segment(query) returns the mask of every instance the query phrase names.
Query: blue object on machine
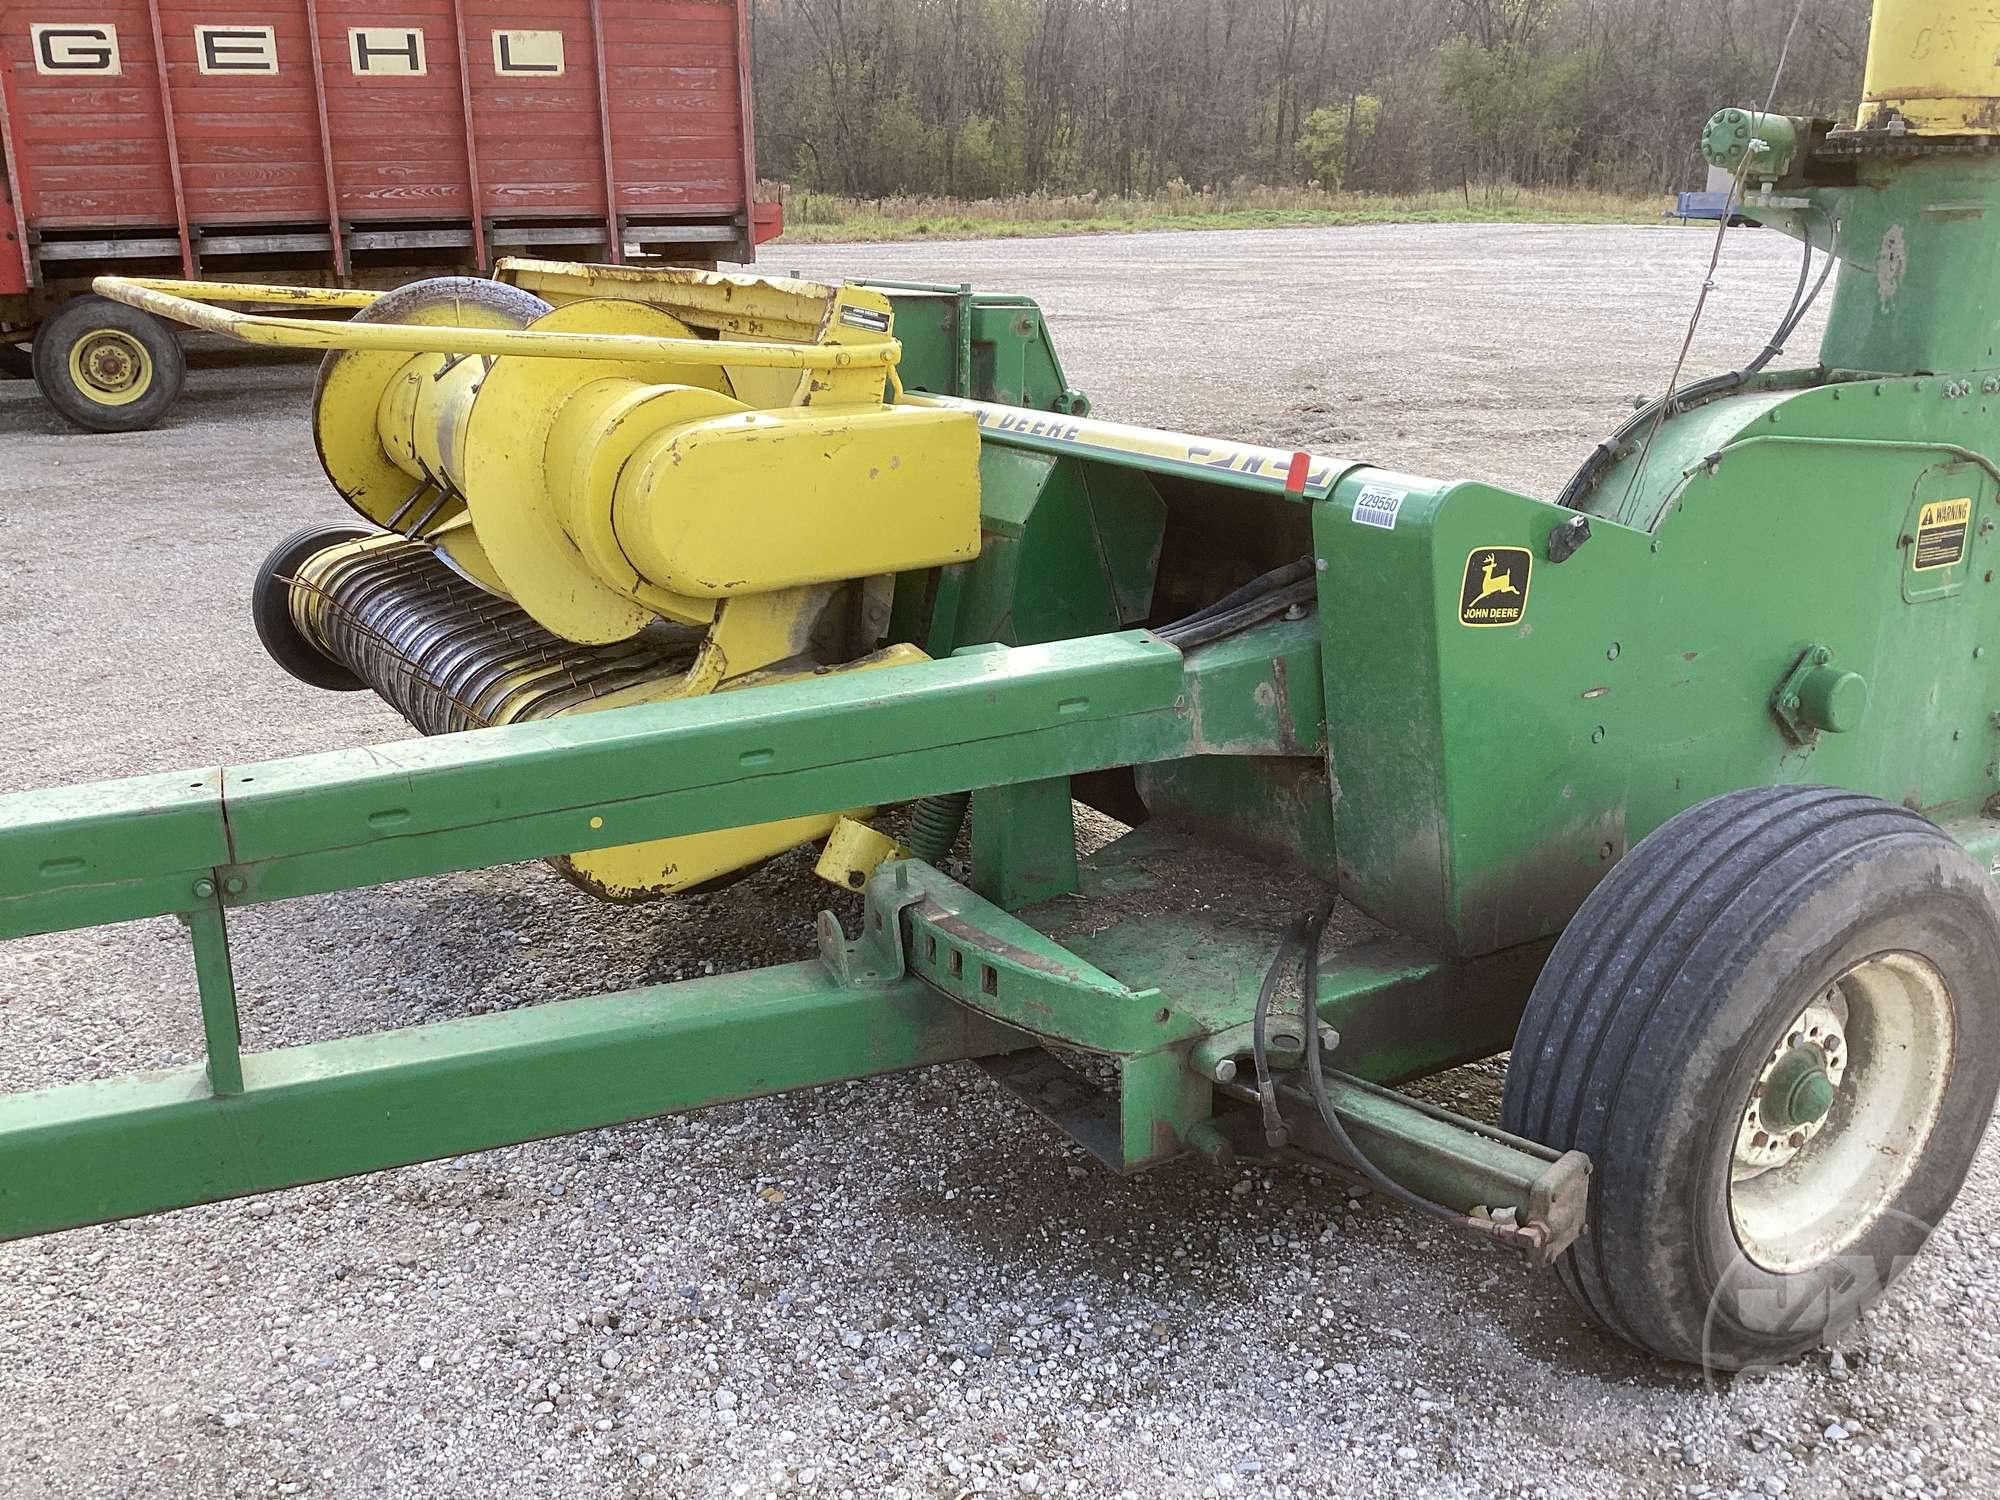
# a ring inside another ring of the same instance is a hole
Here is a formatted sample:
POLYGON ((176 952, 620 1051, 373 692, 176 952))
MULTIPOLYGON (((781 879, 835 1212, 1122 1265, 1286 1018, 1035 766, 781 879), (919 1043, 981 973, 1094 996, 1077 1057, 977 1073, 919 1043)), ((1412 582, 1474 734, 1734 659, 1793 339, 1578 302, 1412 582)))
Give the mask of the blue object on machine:
POLYGON ((1676 205, 1672 215, 1684 221, 1697 219, 1721 220, 1727 212, 1731 196, 1729 191, 1685 191, 1677 194, 1676 205))

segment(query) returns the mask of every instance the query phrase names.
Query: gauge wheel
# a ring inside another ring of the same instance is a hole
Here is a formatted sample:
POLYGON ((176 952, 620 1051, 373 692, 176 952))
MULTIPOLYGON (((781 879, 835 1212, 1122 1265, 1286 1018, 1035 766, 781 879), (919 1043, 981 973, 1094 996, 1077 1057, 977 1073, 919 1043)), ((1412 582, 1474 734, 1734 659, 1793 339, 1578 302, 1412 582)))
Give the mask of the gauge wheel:
POLYGON ((69 422, 91 432, 122 432, 155 426, 175 400, 185 377, 185 355, 176 334, 152 314, 94 295, 79 296, 63 304, 36 332, 32 347, 32 370, 46 400, 69 422))
POLYGON ((307 526, 284 538, 259 567, 251 590, 251 613, 258 638, 271 659, 296 679, 311 686, 334 691, 364 690, 369 684, 321 651, 300 631, 291 610, 291 589, 299 567, 315 553, 342 543, 363 539, 378 533, 350 525, 334 524, 307 526))
POLYGON ((1728 1371, 1786 1361, 1838 1334, 1886 1291, 1952 1205, 1986 1129, 2000 1081, 2000 905, 1991 876, 1965 849, 1922 815, 1869 796, 1825 787, 1760 788, 1717 797, 1679 814, 1635 846, 1588 898, 1560 939, 1530 998, 1509 1066, 1503 1116, 1506 1129, 1593 1159, 1586 1232, 1556 1265, 1562 1284, 1583 1310, 1616 1335, 1668 1358, 1728 1371))

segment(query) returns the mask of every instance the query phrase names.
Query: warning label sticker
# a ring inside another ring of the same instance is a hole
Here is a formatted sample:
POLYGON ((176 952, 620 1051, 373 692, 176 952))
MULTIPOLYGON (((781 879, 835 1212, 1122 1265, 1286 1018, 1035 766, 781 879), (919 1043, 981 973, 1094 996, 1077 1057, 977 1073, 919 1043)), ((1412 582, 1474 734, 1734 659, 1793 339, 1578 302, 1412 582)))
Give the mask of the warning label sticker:
POLYGON ((1920 509, 1912 567, 1917 571, 1928 571, 1955 565, 1964 558, 1973 503, 1970 498, 1925 502, 1920 509))
POLYGON ((1524 615, 1531 578, 1532 555, 1528 549, 1517 547, 1484 547, 1471 552, 1466 563, 1459 610, 1460 624, 1472 627, 1496 627, 1517 624, 1524 615))

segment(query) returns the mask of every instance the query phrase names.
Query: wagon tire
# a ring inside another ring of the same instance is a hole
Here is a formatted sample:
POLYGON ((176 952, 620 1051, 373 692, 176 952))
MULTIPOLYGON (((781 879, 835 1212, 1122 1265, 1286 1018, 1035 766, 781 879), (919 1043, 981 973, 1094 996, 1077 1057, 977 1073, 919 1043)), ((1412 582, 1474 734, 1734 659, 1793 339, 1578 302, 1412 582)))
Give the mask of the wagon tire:
POLYGON ((33 339, 31 360, 33 373, 47 402, 67 421, 84 430, 104 433, 142 430, 157 424, 177 398, 186 374, 185 353, 175 332, 153 315, 90 293, 68 301, 39 326, 33 339))
POLYGON ((1729 1371, 1787 1361, 1837 1335, 1888 1289, 1952 1205, 1982 1141, 2000 1083, 2000 905, 1990 873, 1922 815, 1876 798, 1823 786, 1738 791, 1691 807, 1643 839, 1591 894, 1557 943, 1525 1011, 1508 1071, 1502 1118, 1508 1130, 1593 1159, 1585 1233, 1556 1264, 1563 1287, 1590 1316, 1623 1339, 1671 1359, 1729 1371))
POLYGON ((272 660, 298 681, 329 691, 353 691, 368 688, 368 683, 315 647, 300 631, 291 613, 290 593, 297 570, 311 555, 332 546, 378 534, 363 528, 338 523, 302 527, 277 544, 258 569, 251 591, 251 612, 258 639, 272 660))

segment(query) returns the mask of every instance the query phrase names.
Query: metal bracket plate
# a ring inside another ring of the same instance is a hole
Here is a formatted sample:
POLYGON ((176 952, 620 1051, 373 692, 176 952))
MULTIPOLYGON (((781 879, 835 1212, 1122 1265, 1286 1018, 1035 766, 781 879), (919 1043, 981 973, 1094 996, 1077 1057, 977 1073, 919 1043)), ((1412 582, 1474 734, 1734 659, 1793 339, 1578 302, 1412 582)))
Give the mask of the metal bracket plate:
POLYGON ((1788 737, 1797 746, 1809 748, 1817 744, 1820 731, 1802 716, 1801 689, 1807 678, 1815 669, 1831 662, 1831 652, 1823 646, 1814 645, 1805 650, 1773 694, 1771 707, 1788 737))
POLYGON ((1084 1050, 1124 1056, 1149 1054, 1199 1038, 1207 1030, 1198 1017, 1163 1004, 1159 989, 1131 989, 1018 918, 920 860, 898 860, 881 867, 868 885, 862 933, 851 942, 830 912, 820 914, 820 956, 846 983, 889 983, 910 974, 967 1007, 1047 1039, 1084 1050))

